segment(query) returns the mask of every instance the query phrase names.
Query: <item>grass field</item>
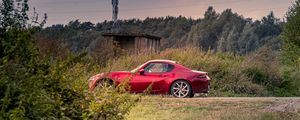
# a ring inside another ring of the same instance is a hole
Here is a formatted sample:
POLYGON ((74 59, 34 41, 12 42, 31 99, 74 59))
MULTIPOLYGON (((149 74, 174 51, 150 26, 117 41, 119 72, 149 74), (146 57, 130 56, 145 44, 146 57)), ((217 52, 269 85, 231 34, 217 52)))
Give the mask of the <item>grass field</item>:
POLYGON ((142 100, 138 105, 134 107, 131 111, 126 117, 129 120, 300 120, 300 98, 277 98, 271 97, 267 98, 263 97, 252 98, 248 97, 231 97, 209 98, 211 97, 203 98, 194 98, 180 99, 174 98, 167 96, 145 96, 142 100))

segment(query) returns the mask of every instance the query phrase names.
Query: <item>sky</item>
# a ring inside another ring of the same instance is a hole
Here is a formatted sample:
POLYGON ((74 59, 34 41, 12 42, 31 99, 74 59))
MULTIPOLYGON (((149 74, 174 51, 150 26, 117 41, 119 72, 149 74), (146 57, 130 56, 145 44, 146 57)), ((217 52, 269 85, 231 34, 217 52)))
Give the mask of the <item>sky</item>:
MULTIPOLYGON (((202 18, 208 6, 213 6, 216 11, 220 13, 227 8, 231 8, 233 12, 237 12, 238 14, 242 15, 246 18, 252 18, 255 20, 260 19, 265 16, 272 11, 274 12, 276 17, 283 18, 289 6, 291 6, 294 0, 119 0, 119 19, 130 19, 135 18, 144 19, 147 17, 149 17, 179 16, 179 15, 196 19, 198 18, 202 18)), ((112 19, 112 9, 111 0, 29 0, 29 4, 31 9, 36 8, 36 11, 41 15, 46 12, 48 16, 47 26, 54 24, 67 24, 69 21, 78 19, 83 22, 84 21, 90 21, 94 23, 101 22, 112 19)))

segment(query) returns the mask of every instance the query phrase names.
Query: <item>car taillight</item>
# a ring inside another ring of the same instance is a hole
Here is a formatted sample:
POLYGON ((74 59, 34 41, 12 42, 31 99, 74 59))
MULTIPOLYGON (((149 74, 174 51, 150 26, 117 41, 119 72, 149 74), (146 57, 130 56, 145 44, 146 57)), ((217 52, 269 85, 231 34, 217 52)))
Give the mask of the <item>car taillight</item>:
POLYGON ((206 78, 207 75, 206 74, 202 74, 197 77, 198 78, 206 78))

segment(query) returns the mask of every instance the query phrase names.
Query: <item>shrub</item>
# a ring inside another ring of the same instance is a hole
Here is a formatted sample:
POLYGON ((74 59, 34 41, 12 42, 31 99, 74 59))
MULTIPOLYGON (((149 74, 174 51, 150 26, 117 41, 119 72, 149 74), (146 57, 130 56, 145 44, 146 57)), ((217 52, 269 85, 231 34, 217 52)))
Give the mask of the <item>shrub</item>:
POLYGON ((35 41, 33 34, 41 28, 32 26, 36 24, 43 26, 47 17, 46 14, 43 21, 39 24, 37 13, 32 17, 33 21, 29 24, 27 12, 29 9, 28 0, 3 0, 0 6, 0 18, 5 18, 0 20, 0 119, 26 120, 35 119, 92 119, 94 114, 98 116, 100 112, 100 118, 113 119, 123 118, 129 109, 137 101, 126 92, 119 92, 122 89, 110 91, 114 96, 108 95, 106 89, 105 91, 90 93, 87 88, 87 79, 97 70, 94 65, 87 64, 89 60, 84 54, 74 55, 65 51, 64 55, 57 53, 63 49, 58 43, 45 40, 35 41), (92 106, 100 104, 106 111, 97 111, 99 109, 90 109, 92 106), (109 116, 112 112, 121 113, 117 118, 109 116), (96 101, 100 99, 106 101, 113 101, 113 104, 106 102, 103 103, 96 101), (45 41, 48 43, 44 45, 45 41))
POLYGON ((90 60, 85 55, 87 54, 73 55, 69 55, 66 60, 53 60, 51 57, 39 56, 38 52, 34 44, 34 40, 31 36, 31 32, 25 29, 21 30, 16 30, 8 31, 1 40, 5 41, 6 43, 1 42, 1 48, 4 48, 1 54, 0 73, 0 91, 0 119, 93 119, 95 114, 101 117, 99 118, 114 119, 124 118, 123 117, 138 99, 133 97, 126 92, 120 92, 120 90, 104 90, 91 93, 88 91, 87 84, 88 78, 94 74, 98 70, 96 66, 88 64, 90 60), (100 106, 106 111, 99 111, 92 106, 100 106), (99 99, 112 102, 98 102, 99 99), (113 113, 120 113, 116 117, 113 113))

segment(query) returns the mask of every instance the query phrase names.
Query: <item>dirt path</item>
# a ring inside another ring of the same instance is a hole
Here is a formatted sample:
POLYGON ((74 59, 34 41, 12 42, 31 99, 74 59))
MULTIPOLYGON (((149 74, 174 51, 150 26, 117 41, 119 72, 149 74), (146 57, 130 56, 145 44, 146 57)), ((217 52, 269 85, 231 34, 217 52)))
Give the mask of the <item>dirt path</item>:
POLYGON ((137 106, 133 108, 127 118, 131 120, 146 120, 150 119, 157 120, 165 119, 166 120, 170 119, 177 120, 187 119, 196 120, 200 119, 207 120, 218 120, 223 119, 238 120, 242 119, 249 120, 257 120, 272 119, 279 120, 283 119, 300 120, 300 97, 207 97, 185 98, 174 98, 170 96, 146 96, 137 106))
POLYGON ((204 100, 300 100, 300 97, 202 97, 186 98, 175 98, 171 96, 167 96, 169 97, 164 97, 164 99, 180 99, 195 100, 199 99, 204 100))
POLYGON ((192 98, 173 98, 169 97, 171 98, 162 98, 166 100, 177 101, 184 101, 188 103, 199 102, 199 101, 206 102, 212 101, 225 102, 269 102, 271 103, 267 108, 266 106, 266 110, 271 111, 287 112, 291 112, 298 113, 300 109, 300 97, 216 97, 192 98))

